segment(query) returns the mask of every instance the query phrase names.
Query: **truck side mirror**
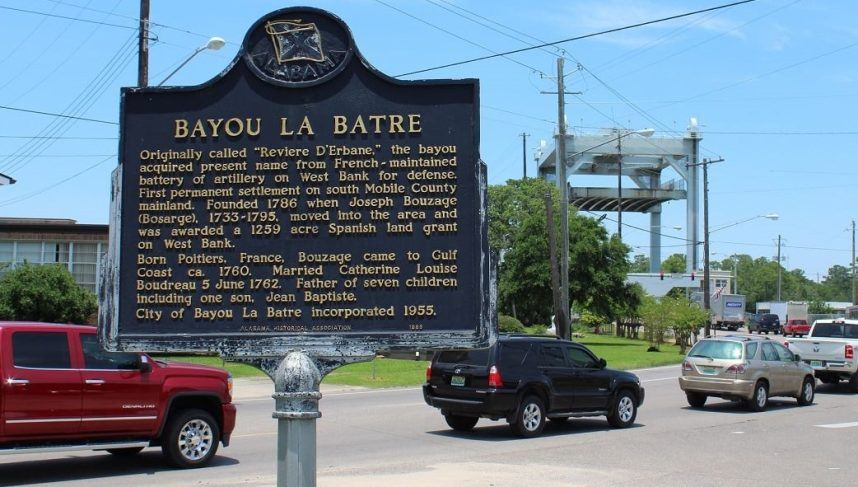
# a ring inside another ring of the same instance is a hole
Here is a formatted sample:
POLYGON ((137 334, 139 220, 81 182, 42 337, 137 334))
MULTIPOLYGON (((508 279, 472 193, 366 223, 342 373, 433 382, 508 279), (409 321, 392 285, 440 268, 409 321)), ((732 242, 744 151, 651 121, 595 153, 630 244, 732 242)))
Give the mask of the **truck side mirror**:
POLYGON ((601 369, 602 369, 606 368, 607 364, 606 360, 604 358, 600 358, 599 361, 599 365, 601 369))
POLYGON ((143 373, 148 373, 152 371, 152 366, 147 355, 140 355, 139 364, 139 370, 143 373))

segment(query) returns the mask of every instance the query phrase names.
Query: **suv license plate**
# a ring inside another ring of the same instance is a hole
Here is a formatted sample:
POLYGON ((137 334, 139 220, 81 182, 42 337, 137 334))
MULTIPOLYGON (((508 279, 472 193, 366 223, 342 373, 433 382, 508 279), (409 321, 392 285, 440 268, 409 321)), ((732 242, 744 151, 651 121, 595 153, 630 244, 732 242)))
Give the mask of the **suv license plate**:
POLYGON ((812 367, 821 367, 823 366, 823 362, 818 360, 813 360, 809 362, 812 367))
POLYGON ((465 384, 465 377, 455 375, 451 377, 451 381, 450 382, 451 386, 464 386, 465 384))

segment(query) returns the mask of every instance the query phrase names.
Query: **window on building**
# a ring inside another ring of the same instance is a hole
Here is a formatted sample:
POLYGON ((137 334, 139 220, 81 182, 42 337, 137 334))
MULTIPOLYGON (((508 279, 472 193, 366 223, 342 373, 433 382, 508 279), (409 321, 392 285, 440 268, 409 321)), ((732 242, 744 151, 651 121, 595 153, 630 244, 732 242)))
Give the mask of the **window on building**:
POLYGON ((17 242, 15 261, 17 263, 22 263, 27 262, 33 264, 42 264, 42 242, 38 241, 36 242, 17 242))
POLYGON ((97 278, 97 266, 100 256, 98 250, 98 243, 83 243, 75 242, 72 247, 72 260, 71 271, 76 281, 82 286, 94 292, 97 278))

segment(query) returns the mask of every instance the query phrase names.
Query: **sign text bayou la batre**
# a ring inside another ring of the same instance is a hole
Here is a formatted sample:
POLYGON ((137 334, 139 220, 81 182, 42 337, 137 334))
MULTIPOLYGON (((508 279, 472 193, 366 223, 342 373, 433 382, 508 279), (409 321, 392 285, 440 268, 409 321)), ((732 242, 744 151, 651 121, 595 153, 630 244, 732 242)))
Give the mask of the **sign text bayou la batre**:
MULTIPOLYGON (((420 114, 372 114, 370 115, 358 115, 352 118, 342 115, 333 115, 328 126, 332 135, 357 134, 416 134, 422 132, 420 114)), ((202 139, 218 137, 260 136, 264 124, 262 117, 232 117, 230 118, 178 119, 174 121, 174 139, 202 139)), ((287 117, 280 117, 275 128, 279 128, 279 135, 283 137, 294 136, 308 136, 317 134, 309 116, 305 116, 298 120, 291 120, 287 117)))

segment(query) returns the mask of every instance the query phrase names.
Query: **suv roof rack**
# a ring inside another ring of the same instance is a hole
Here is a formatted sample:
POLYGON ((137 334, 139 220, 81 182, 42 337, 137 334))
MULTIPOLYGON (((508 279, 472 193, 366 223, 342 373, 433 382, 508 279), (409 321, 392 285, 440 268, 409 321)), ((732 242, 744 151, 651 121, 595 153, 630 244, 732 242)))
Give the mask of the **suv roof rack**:
POLYGON ((556 335, 538 335, 523 333, 500 333, 499 335, 512 338, 547 338, 560 339, 560 337, 556 335))

